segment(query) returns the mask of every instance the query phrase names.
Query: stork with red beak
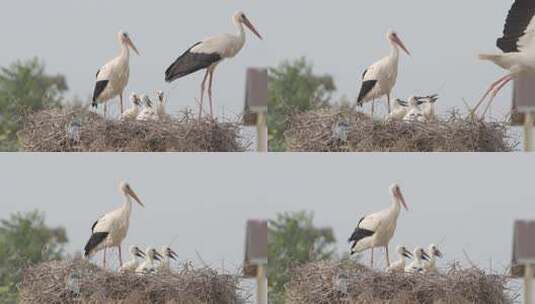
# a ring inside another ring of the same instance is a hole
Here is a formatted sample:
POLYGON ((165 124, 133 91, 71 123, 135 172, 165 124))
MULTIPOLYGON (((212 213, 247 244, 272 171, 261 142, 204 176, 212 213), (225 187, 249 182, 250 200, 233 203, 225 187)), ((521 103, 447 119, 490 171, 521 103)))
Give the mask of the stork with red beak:
POLYGON ((373 118, 375 100, 380 98, 386 95, 387 99, 388 112, 391 113, 390 102, 391 92, 395 85, 397 80, 400 51, 400 47, 406 54, 410 55, 410 53, 396 32, 392 31, 388 31, 387 35, 387 39, 391 46, 391 53, 387 56, 375 63, 365 70, 362 76, 362 84, 359 95, 357 99, 357 105, 362 107, 366 103, 371 101, 372 104, 371 114, 373 118))
POLYGON ((390 266, 389 250, 388 247, 390 242, 393 237, 397 227, 397 221, 402 207, 408 210, 408 208, 403 195, 398 184, 394 184, 390 188, 392 196, 392 206, 389 208, 362 218, 358 223, 353 233, 348 241, 352 243, 351 250, 351 255, 371 249, 371 266, 373 269, 373 254, 374 248, 385 247, 387 266, 390 266))
POLYGON ((168 83, 201 70, 207 69, 201 85, 200 107, 199 118, 202 118, 203 104, 206 83, 208 80, 208 94, 210 105, 210 114, 213 119, 213 104, 212 95, 213 75, 217 65, 225 59, 234 57, 240 52, 246 42, 245 27, 252 31, 260 40, 262 37, 247 17, 243 12, 236 12, 232 19, 238 30, 238 34, 225 34, 208 38, 200 42, 195 44, 184 53, 166 70, 165 79, 168 83))
POLYGON ((128 83, 130 70, 129 68, 130 48, 138 55, 140 54, 132 41, 128 33, 121 31, 118 34, 118 38, 121 45, 121 50, 119 56, 110 61, 97 71, 96 80, 92 102, 92 107, 97 108, 100 103, 104 103, 104 115, 106 118, 107 110, 107 102, 116 97, 119 96, 120 100, 120 110, 122 115, 124 109, 123 100, 123 93, 128 83))

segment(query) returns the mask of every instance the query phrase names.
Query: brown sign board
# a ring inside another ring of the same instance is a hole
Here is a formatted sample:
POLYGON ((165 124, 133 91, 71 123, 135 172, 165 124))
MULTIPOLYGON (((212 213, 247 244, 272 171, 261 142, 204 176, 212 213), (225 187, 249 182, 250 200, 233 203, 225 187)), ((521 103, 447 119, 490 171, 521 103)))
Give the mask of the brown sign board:
POLYGON ((528 74, 515 78, 513 86, 513 93, 512 116, 512 121, 513 125, 524 125, 525 118, 525 114, 529 112, 535 113, 535 74, 528 74))
POLYGON ((268 225, 266 220, 248 220, 246 227, 245 258, 244 267, 244 273, 245 277, 254 278, 257 274, 257 267, 260 265, 264 265, 268 263, 268 225))
POLYGON ((247 126, 254 126, 257 122, 257 113, 266 113, 268 110, 268 99, 269 101, 268 82, 269 82, 267 69, 263 68, 248 68, 246 73, 246 91, 245 96, 244 119, 244 124, 247 126))
POLYGON ((517 221, 514 226, 513 243, 512 268, 512 277, 524 277, 525 271, 525 265, 532 264, 530 265, 535 265, 535 221, 517 221))

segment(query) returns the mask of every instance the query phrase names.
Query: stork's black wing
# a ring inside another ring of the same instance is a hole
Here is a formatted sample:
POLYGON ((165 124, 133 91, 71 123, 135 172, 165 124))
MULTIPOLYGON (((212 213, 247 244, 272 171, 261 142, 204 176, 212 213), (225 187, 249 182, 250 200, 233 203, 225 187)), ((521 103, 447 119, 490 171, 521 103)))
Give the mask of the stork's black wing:
POLYGON ((170 82, 198 71, 209 67, 213 64, 221 60, 222 58, 219 54, 215 53, 198 53, 192 52, 192 49, 201 43, 201 42, 194 45, 178 58, 166 71, 165 76, 165 81, 170 82))
POLYGON ((106 88, 109 82, 108 80, 100 80, 102 81, 97 81, 95 85, 93 97, 93 101, 92 105, 93 107, 97 107, 97 100, 106 88))
POLYGON ((106 239, 109 233, 107 232, 99 232, 91 234, 91 237, 84 248, 84 256, 87 257, 92 254, 91 253, 100 243, 106 239))
POLYGON ((497 45, 504 53, 518 52, 518 41, 524 34, 535 14, 535 0, 516 0, 509 12, 504 28, 503 36, 497 40, 497 45))

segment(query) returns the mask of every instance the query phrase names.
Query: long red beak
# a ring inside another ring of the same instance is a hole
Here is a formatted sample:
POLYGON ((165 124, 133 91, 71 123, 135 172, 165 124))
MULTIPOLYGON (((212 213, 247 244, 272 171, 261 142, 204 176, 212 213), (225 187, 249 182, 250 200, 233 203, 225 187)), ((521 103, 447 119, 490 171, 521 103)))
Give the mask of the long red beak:
POLYGON ((408 50, 405 46, 401 39, 400 39, 397 35, 393 37, 394 44, 395 42, 407 55, 411 56, 410 52, 408 50))
POLYGON ((131 39, 129 37, 126 42, 127 42, 128 46, 130 46, 135 53, 139 56, 140 56, 140 54, 136 47, 133 43, 131 39))
POLYGON ((254 25, 249 21, 247 17, 245 17, 243 22, 245 26, 249 28, 260 40, 263 40, 263 38, 260 34, 256 29, 254 25))

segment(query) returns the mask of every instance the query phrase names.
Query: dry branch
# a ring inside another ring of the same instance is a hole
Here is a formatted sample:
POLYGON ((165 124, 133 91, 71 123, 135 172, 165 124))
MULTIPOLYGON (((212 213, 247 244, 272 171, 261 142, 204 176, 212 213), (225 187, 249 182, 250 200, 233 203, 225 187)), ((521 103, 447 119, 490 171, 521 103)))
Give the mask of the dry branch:
POLYGON ((513 151, 517 144, 512 142, 507 123, 503 122, 485 122, 462 117, 457 111, 452 111, 447 118, 434 120, 427 123, 395 121, 385 122, 373 121, 365 114, 353 111, 318 110, 298 114, 291 118, 288 130, 285 134, 288 150, 294 152, 508 152, 513 151), (340 138, 340 128, 345 138, 340 138))
POLYGON ((85 110, 44 110, 30 115, 25 120, 24 128, 18 134, 24 151, 31 152, 238 152, 246 150, 239 134, 240 126, 236 123, 217 123, 210 119, 197 120, 188 112, 182 113, 181 118, 173 118, 157 121, 124 121, 106 120, 92 112, 85 110), (74 137, 72 129, 73 124, 78 129, 74 137))

